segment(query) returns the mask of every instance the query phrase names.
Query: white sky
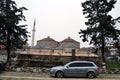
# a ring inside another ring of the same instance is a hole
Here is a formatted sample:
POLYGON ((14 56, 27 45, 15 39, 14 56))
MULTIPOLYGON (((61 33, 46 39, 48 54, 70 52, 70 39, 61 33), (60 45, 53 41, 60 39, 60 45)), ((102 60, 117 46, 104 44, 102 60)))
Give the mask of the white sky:
MULTIPOLYGON (((36 41, 47 37, 48 36, 49 36, 57 41, 61 41, 68 37, 69 36, 79 42, 80 42, 80 47, 85 47, 89 46, 88 43, 83 43, 80 37, 79 36, 78 31, 79 33, 80 29, 86 29, 86 25, 85 27, 84 22, 86 21, 85 16, 82 11, 81 3, 85 1, 86 0, 15 0, 18 5, 22 7, 24 6, 24 7, 28 8, 28 11, 24 11, 24 15, 25 15, 27 21, 24 23, 28 25, 28 31, 30 32, 30 36, 32 36, 32 31, 34 20, 35 17, 36 19, 36 25, 35 40, 35 44, 36 46, 36 41)), ((116 2, 115 7, 111 12, 112 16, 116 18, 116 17, 120 16, 120 0, 117 0, 117 4, 116 2)), ((28 42, 31 46, 31 37, 28 42)))

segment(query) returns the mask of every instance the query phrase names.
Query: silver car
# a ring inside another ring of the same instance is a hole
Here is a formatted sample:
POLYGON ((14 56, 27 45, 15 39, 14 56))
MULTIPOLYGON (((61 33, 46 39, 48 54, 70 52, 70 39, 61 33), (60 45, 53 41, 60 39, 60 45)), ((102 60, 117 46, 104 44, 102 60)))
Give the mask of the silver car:
POLYGON ((51 68, 50 72, 50 76, 54 77, 53 76, 60 78, 67 76, 68 77, 83 77, 94 78, 98 76, 99 74, 99 69, 97 65, 93 62, 89 61, 74 61, 70 62, 63 66, 59 66, 51 68))

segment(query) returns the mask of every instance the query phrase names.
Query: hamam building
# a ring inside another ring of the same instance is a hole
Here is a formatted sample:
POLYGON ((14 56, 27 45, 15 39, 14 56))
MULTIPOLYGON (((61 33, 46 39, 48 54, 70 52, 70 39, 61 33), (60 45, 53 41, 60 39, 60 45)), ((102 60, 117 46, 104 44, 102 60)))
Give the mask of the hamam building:
POLYGON ((32 47, 25 52, 22 52, 21 55, 23 54, 24 56, 25 54, 28 55, 45 56, 49 56, 47 58, 50 56, 55 57, 60 57, 58 56, 66 57, 70 57, 75 56, 78 60, 81 59, 86 59, 84 58, 88 59, 88 57, 91 58, 98 58, 98 57, 97 55, 87 51, 81 51, 80 48, 80 43, 77 41, 69 37, 59 42, 55 40, 49 36, 47 38, 43 38, 43 39, 37 41, 36 45, 32 47), (75 53, 74 55, 72 54, 75 53))
POLYGON ((80 43, 69 37, 60 42, 57 41, 53 39, 48 36, 48 37, 41 40, 38 40, 36 46, 35 46, 30 49, 34 51, 35 49, 39 49, 40 50, 41 48, 42 52, 44 50, 45 51, 46 50, 47 51, 52 50, 54 52, 58 52, 62 53, 60 52, 65 53, 70 53, 74 48, 75 52, 78 52, 80 49, 80 43))
POLYGON ((20 53, 18 59, 21 63, 25 63, 26 62, 31 66, 41 66, 50 64, 51 66, 51 63, 56 65, 60 65, 57 63, 63 63, 63 64, 68 62, 72 60, 93 60, 91 61, 95 60, 94 61, 100 60, 99 59, 98 55, 95 54, 87 51, 81 51, 80 48, 80 43, 77 41, 69 37, 59 42, 55 40, 49 36, 47 37, 37 41, 36 45, 27 49, 27 50, 20 53))

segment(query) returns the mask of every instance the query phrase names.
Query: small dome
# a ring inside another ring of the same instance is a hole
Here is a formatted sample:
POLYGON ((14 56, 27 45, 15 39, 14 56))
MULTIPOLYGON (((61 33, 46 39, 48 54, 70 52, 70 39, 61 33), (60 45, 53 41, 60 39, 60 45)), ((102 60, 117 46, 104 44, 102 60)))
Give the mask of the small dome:
POLYGON ((76 41, 73 39, 69 37, 66 39, 65 39, 62 41, 60 42, 75 42, 79 43, 80 42, 76 41))
POLYGON ((55 39, 50 38, 50 36, 48 36, 48 37, 38 41, 51 41, 58 42, 54 40, 55 39))

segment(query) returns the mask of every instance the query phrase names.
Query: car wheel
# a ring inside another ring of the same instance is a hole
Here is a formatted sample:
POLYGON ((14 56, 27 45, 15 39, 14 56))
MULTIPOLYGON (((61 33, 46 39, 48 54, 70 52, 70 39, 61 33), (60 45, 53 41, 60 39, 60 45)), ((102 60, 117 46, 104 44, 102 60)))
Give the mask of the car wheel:
POLYGON ((95 78, 95 73, 93 72, 88 72, 87 75, 88 78, 95 78))
POLYGON ((64 73, 62 71, 58 71, 56 74, 57 79, 58 78, 60 78, 64 77, 64 73))

